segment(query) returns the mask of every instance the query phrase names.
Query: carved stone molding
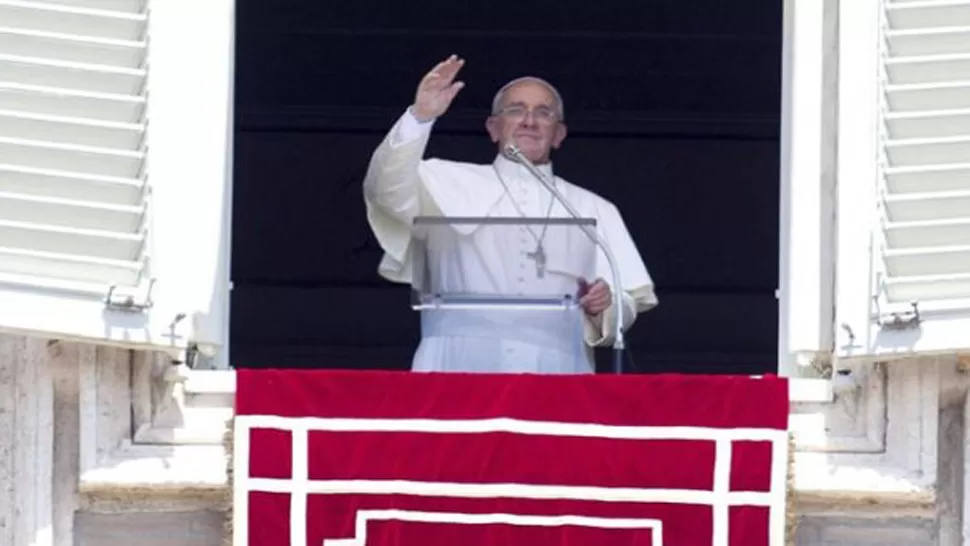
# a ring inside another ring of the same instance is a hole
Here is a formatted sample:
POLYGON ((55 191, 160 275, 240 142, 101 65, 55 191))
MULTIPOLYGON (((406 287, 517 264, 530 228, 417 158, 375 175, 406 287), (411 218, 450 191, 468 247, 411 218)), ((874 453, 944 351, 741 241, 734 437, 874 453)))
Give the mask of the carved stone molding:
POLYGON ((132 365, 132 408, 134 436, 133 443, 155 445, 221 445, 226 431, 226 424, 232 417, 234 382, 224 380, 235 375, 230 371, 191 371, 184 365, 174 365, 164 354, 134 353, 132 365), (199 377, 213 377, 207 381, 199 377))
POLYGON ((843 381, 851 383, 834 394, 832 401, 824 403, 794 403, 790 417, 791 428, 795 431, 796 449, 801 452, 848 453, 879 453, 885 451, 885 442, 887 411, 886 406, 886 368, 883 364, 859 369, 843 381))
POLYGON ((821 505, 866 502, 928 507, 936 500, 937 490, 938 433, 940 389, 939 361, 901 361, 888 364, 876 364, 855 373, 857 387, 839 389, 833 403, 795 405, 791 423, 796 437, 796 488, 799 500, 810 504, 816 501, 821 505))
POLYGON ((112 498, 138 497, 147 494, 216 494, 226 486, 225 453, 220 440, 226 426, 224 421, 216 427, 211 413, 225 413, 225 408, 216 408, 208 413, 204 409, 198 412, 199 420, 186 405, 185 381, 164 356, 105 347, 81 346, 78 362, 80 401, 79 492, 112 498))

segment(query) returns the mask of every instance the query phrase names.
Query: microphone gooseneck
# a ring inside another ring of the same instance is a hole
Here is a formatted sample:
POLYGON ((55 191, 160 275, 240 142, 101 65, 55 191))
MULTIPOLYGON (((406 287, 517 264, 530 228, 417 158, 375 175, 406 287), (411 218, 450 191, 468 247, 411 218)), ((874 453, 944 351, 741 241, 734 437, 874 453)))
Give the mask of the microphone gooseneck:
MULTIPOLYGON (((622 288, 620 271, 614 255, 605 240, 601 238, 596 230, 581 224, 580 227, 596 246, 602 249, 612 273, 613 283, 613 288, 616 293, 613 304, 616 308, 616 323, 614 333, 614 347, 613 369, 614 373, 619 374, 623 372, 623 352, 625 347, 623 330, 624 312, 622 298, 622 288)), ((570 216, 578 220, 582 218, 578 211, 571 205, 555 186, 521 151, 516 145, 510 143, 503 148, 503 153, 507 158, 520 164, 550 192, 554 198, 562 204, 570 216)))

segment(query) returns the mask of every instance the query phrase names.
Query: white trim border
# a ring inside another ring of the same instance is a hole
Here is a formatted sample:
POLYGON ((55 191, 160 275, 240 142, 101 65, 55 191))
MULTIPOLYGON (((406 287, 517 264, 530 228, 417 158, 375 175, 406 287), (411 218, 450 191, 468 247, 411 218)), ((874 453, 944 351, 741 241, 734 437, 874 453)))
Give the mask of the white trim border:
POLYGON ((375 521, 401 521, 450 524, 479 525, 500 524, 535 527, 540 526, 577 526, 610 529, 649 529, 651 533, 651 545, 656 546, 663 546, 662 522, 654 519, 606 518, 570 515, 552 516, 542 516, 494 513, 490 514, 471 514, 440 512, 429 512, 398 510, 363 510, 358 512, 355 525, 356 537, 349 539, 324 539, 324 546, 366 546, 368 523, 375 521))

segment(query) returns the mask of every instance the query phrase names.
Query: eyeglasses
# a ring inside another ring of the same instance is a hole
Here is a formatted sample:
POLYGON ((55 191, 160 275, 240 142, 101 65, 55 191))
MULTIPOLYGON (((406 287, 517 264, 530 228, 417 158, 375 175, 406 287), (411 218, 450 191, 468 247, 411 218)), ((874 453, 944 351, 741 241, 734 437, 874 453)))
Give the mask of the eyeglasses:
POLYGON ((499 114, 514 119, 521 120, 531 113, 537 121, 546 122, 551 122, 556 121, 558 116, 553 109, 545 106, 541 106, 531 109, 523 105, 511 105, 500 110, 499 114))

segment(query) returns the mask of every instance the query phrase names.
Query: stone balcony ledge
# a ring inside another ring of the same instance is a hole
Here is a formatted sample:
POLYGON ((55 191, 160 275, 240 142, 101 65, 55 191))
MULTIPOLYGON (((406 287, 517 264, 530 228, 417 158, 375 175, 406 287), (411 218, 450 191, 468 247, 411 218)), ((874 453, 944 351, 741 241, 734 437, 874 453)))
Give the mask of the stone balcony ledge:
MULTIPOLYGON (((937 438, 940 378, 937 365, 873 365, 856 375, 856 386, 834 393, 830 380, 793 378, 791 422, 796 444, 794 485, 799 502, 822 505, 842 503, 905 505, 915 508, 931 506, 937 498, 937 438)), ((231 371, 187 371, 173 376, 170 364, 136 358, 131 369, 130 401, 136 432, 133 437, 123 438, 109 451, 96 447, 103 454, 94 464, 84 465, 80 477, 80 491, 94 495, 136 490, 144 494, 194 490, 202 495, 226 490, 226 454, 223 443, 232 411, 236 375, 231 371)), ((118 412, 104 405, 119 402, 126 397, 115 394, 90 402, 92 411, 82 411, 89 419, 83 423, 82 439, 104 437, 99 427, 112 426, 105 418, 118 412)), ((129 382, 120 376, 116 389, 128 389, 129 382)), ((107 393, 110 387, 101 383, 93 390, 107 393)))

